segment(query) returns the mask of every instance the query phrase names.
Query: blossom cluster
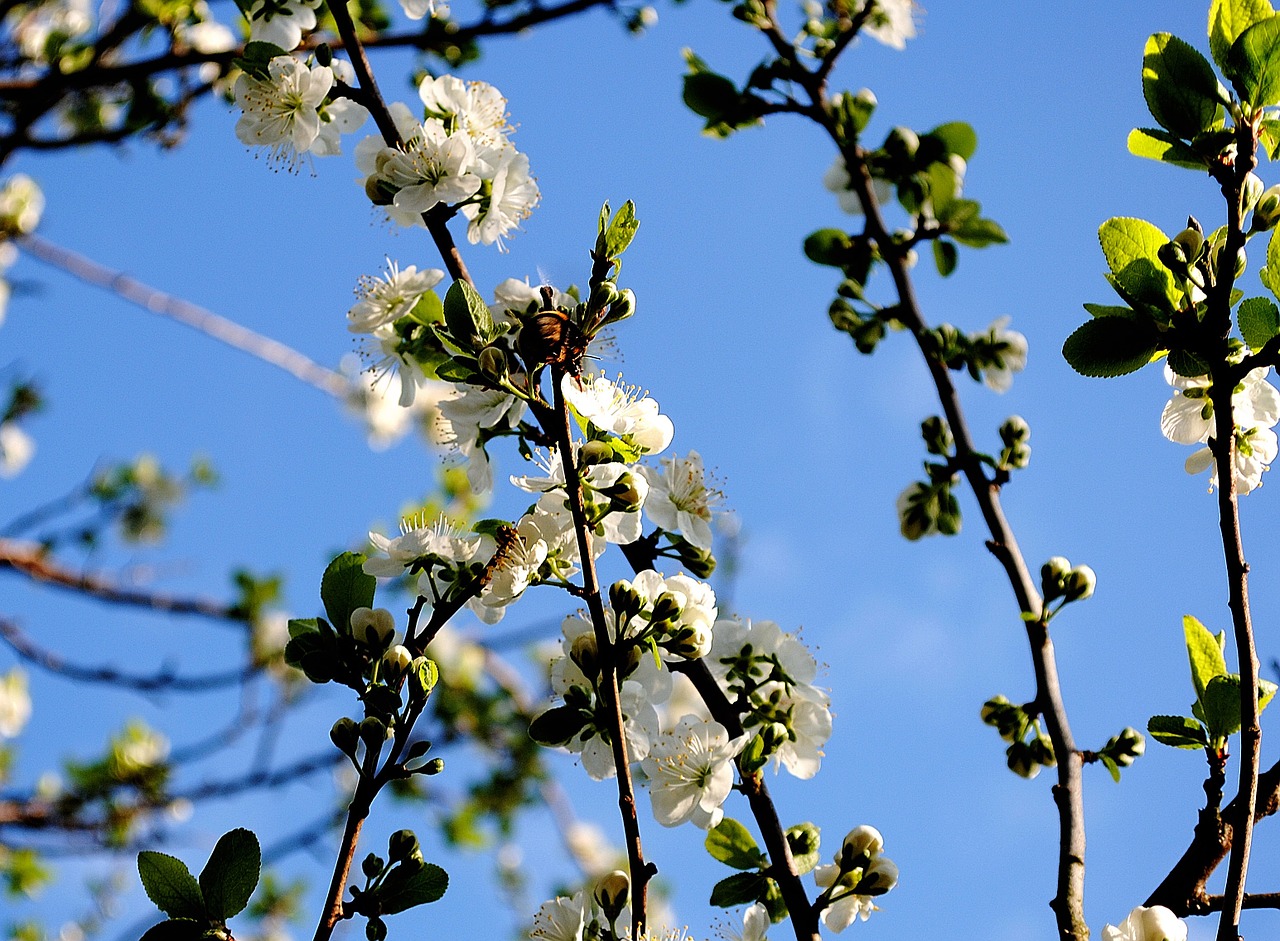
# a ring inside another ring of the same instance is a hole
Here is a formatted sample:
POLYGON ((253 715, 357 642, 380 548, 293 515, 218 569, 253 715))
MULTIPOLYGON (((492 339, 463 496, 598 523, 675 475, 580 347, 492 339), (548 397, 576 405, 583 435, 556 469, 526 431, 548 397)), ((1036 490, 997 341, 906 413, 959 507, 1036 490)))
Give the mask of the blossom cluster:
POLYGON ((424 226, 422 215, 440 206, 456 207, 469 221, 467 233, 470 243, 496 244, 502 250, 504 240, 529 216, 541 195, 530 173, 528 156, 518 151, 510 141, 512 129, 507 120, 506 101, 493 85, 446 76, 424 78, 418 89, 425 116, 420 121, 406 104, 395 102, 389 107, 401 141, 392 147, 380 136, 368 136, 356 149, 356 165, 364 175, 365 193, 397 223, 407 226, 424 226))
MULTIPOLYGON (((1271 368, 1265 367, 1249 372, 1233 392, 1231 401, 1235 427, 1235 476, 1237 493, 1246 494, 1261 485, 1261 476, 1276 458, 1278 449, 1277 435, 1272 429, 1280 420, 1280 392, 1266 380, 1271 368)), ((1186 460, 1185 467, 1188 473, 1195 475, 1211 468, 1210 489, 1219 484, 1218 473, 1208 443, 1214 432, 1214 414, 1210 396, 1212 382, 1208 376, 1188 377, 1178 375, 1166 365, 1165 377, 1174 390, 1161 415, 1161 430, 1165 436, 1176 443, 1202 446, 1186 460)))

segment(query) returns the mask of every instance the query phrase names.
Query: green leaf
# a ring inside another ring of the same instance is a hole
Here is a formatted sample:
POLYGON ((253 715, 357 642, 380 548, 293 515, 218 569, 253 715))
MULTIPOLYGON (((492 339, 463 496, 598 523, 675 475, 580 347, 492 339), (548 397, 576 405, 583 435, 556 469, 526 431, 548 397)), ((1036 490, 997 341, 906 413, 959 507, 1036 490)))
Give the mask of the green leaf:
POLYGON ((850 244, 849 235, 841 229, 829 228, 816 231, 805 238, 802 248, 807 258, 817 264, 834 267, 842 267, 848 257, 850 244))
POLYGON ((968 123, 956 121, 947 123, 935 128, 926 135, 938 139, 942 142, 947 153, 958 155, 967 162, 971 159, 977 148, 978 142, 976 132, 968 123))
POLYGON ((767 892, 768 879, 759 873, 738 873, 722 880, 714 886, 710 898, 710 904, 717 907, 728 908, 756 902, 767 892))
POLYGON ((530 723, 529 734, 534 741, 546 746, 560 746, 567 743, 580 732, 585 723, 585 718, 578 708, 571 706, 561 706, 550 709, 534 718, 530 723))
POLYGON ((322 684, 332 681, 336 676, 338 661, 337 647, 334 635, 316 631, 299 634, 288 641, 285 650, 285 659, 287 664, 304 672, 312 682, 322 684))
POLYGON ((1176 748, 1191 749, 1207 747, 1208 740, 1204 727, 1196 719, 1179 716, 1153 716, 1148 722, 1147 727, 1148 731, 1156 741, 1176 748))
POLYGON ((1194 354, 1183 350, 1169 351, 1168 363, 1173 372, 1177 375, 1185 377, 1197 377, 1207 375, 1210 370, 1208 364, 1194 354))
POLYGON ((1207 167, 1207 161, 1189 146, 1166 132, 1154 129, 1136 128, 1131 131, 1127 140, 1128 149, 1133 155, 1203 172, 1207 167))
POLYGON ((452 339, 473 353, 494 339, 501 329, 495 327, 490 310, 481 295, 466 281, 458 280, 449 287, 443 302, 443 316, 452 339))
POLYGON ((1158 250, 1171 240, 1155 225, 1140 219, 1119 217, 1106 220, 1099 229, 1099 242, 1110 270, 1120 291, 1140 304, 1171 312, 1176 309, 1176 302, 1181 294, 1174 285, 1171 273, 1158 260, 1158 250))
POLYGON ((1237 675, 1214 676, 1207 684, 1202 700, 1204 706, 1205 720, 1211 738, 1224 738, 1238 732, 1241 726, 1240 679, 1237 675))
POLYGON ((442 897, 448 887, 448 876, 445 870, 435 864, 425 863, 418 869, 402 864, 388 874, 377 892, 382 914, 395 914, 416 906, 433 902, 442 897))
POLYGON ((317 633, 319 629, 317 618, 309 618, 307 619, 289 619, 287 626, 290 639, 309 633, 317 633))
POLYGON ((1206 687, 1213 678, 1227 675, 1228 672, 1222 649, 1216 637, 1195 617, 1188 615, 1183 618, 1184 632, 1190 665, 1192 678, 1198 701, 1203 701, 1206 687))
POLYGON ((157 924, 148 929, 141 937, 139 941, 202 941, 209 926, 208 920, 172 919, 157 924))
POLYGON ((958 225, 948 225, 948 232, 957 242, 972 247, 979 248, 986 247, 992 244, 1002 244, 1008 242, 1008 236, 999 224, 989 219, 974 217, 963 222, 958 225))
POLYGON ((1269 0, 1212 0, 1209 13, 1208 28, 1210 52, 1221 69, 1226 69, 1228 52, 1241 33, 1251 26, 1274 15, 1274 10, 1269 0))
POLYGON ((947 277, 954 272, 958 262, 958 251, 954 243, 941 239, 937 239, 933 241, 932 251, 939 274, 943 277, 947 277))
POLYGON ((1222 121, 1222 110, 1219 100, 1218 82, 1211 66, 1200 53, 1184 41, 1168 33, 1156 33, 1149 38, 1144 49, 1142 80, 1144 97, 1152 115, 1160 125, 1179 138, 1189 140, 1199 133, 1217 127, 1222 121))
POLYGON ((245 908, 259 880, 261 867, 261 853, 258 839, 254 833, 244 828, 237 828, 223 835, 217 843, 199 878, 200 885, 210 918, 223 921, 235 916, 245 908))
POLYGON ((633 201, 627 200, 612 217, 604 233, 604 249, 609 259, 616 259, 625 251, 635 236, 639 223, 635 215, 635 206, 633 201))
POLYGON ((724 76, 711 72, 698 72, 684 77, 682 98, 687 107, 695 113, 711 122, 725 120, 726 116, 732 114, 739 104, 741 96, 739 90, 733 82, 724 76))
POLYGON ((1105 766, 1113 780, 1117 783, 1119 783, 1121 775, 1120 769, 1116 761, 1109 755, 1104 754, 1099 756, 1100 761, 1105 766))
POLYGON ((1259 679, 1259 715, 1272 700, 1278 688, 1276 683, 1263 679, 1259 679))
POLYGON ((715 827, 708 832, 705 842, 706 849, 713 858, 735 869, 745 870, 762 868, 766 863, 765 857, 744 825, 734 819, 726 817, 715 827))
POLYGON ((1280 104, 1280 18, 1273 16, 1255 23, 1240 34, 1228 51, 1223 71, 1231 81, 1242 101, 1247 102, 1256 109, 1280 104))
POLYGON ((1120 317, 1130 319, 1137 319, 1137 315, 1133 308, 1108 305, 1103 305, 1086 303, 1082 306, 1094 317, 1120 317))
POLYGON ((1269 298, 1249 298, 1242 302, 1237 312, 1237 321, 1241 335, 1247 345, 1255 351, 1261 349, 1266 342, 1280 333, 1280 310, 1269 298))
POLYGON ((208 920, 204 898, 200 886, 182 861, 167 854, 151 851, 139 852, 137 863, 139 874, 147 895, 160 911, 174 919, 197 919, 208 920))
POLYGON ((350 614, 359 607, 372 607, 377 583, 374 577, 365 573, 362 567, 367 557, 360 553, 344 552, 338 556, 327 566, 321 581, 321 598, 330 622, 341 633, 348 634, 350 630, 350 614))
POLYGON ((1160 348, 1158 334, 1152 325, 1136 320, 1119 317, 1098 317, 1083 324, 1066 339, 1063 348, 1063 356, 1076 371, 1085 376, 1107 378, 1123 375, 1136 371, 1150 362, 1160 348))
POLYGON ((814 824, 807 822, 788 828, 785 835, 798 873, 802 875, 812 871, 819 862, 820 832, 814 824))

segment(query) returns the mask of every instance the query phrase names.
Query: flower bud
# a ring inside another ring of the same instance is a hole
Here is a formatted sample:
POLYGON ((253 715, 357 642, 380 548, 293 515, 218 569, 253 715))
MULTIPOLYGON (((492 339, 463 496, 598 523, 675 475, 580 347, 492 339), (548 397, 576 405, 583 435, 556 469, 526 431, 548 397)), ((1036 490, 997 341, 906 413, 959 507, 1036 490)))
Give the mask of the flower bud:
POLYGON ((949 455, 954 446, 954 442, 948 426, 944 419, 938 416, 931 416, 923 421, 921 425, 921 434, 926 446, 928 453, 941 456, 949 455))
POLYGON ((369 749, 379 748, 385 740, 387 732, 387 726, 379 719, 375 717, 366 717, 359 725, 359 737, 369 749))
POLYGON ((371 916, 366 924, 366 937, 367 941, 385 941, 387 934, 387 929, 385 923, 380 917, 371 916))
POLYGON ((997 695, 985 703, 980 712, 980 717, 984 724, 995 726, 1000 724, 999 717, 1008 711, 1012 704, 1004 695, 997 695))
POLYGON ((882 852, 884 844, 882 836, 876 828, 866 825, 861 825, 850 831, 844 839, 839 856, 836 861, 842 869, 865 868, 868 862, 882 852))
POLYGON ((351 718, 342 717, 333 724, 330 733, 331 742, 343 753, 349 755, 354 754, 359 738, 359 727, 351 718))
POLYGON ((1087 599, 1093 595, 1096 584, 1096 576, 1093 570, 1088 565, 1082 565, 1074 568, 1067 574, 1063 582, 1063 589, 1066 603, 1087 599))
POLYGON ((1260 197, 1253 211, 1253 217, 1251 223, 1251 231, 1264 231, 1273 228, 1280 219, 1280 183, 1265 190, 1260 197))
POLYGON ((1028 745, 1031 757, 1036 763, 1048 767, 1056 766, 1056 758, 1051 740, 1043 734, 1038 734, 1028 745))
POLYGON ((616 921, 629 900, 630 892, 630 880, 628 874, 621 870, 614 870, 602 876, 597 880, 593 893, 594 900, 601 907, 610 925, 616 921))
POLYGON ((907 127, 897 126, 892 129, 887 137, 883 146, 884 150, 890 157, 901 160, 914 158, 919 146, 919 137, 914 131, 907 127))
POLYGON ((643 602, 630 581, 623 579, 612 584, 609 590, 609 598, 611 606, 620 624, 637 614, 643 606, 643 602))
POLYGON ((436 758, 427 762, 419 772, 431 776, 441 773, 444 769, 445 764, 443 758, 436 758))
POLYGON ((388 841, 389 857, 392 862, 402 861, 410 858, 420 853, 420 842, 412 830, 402 829, 392 834, 388 841))
POLYGON ((382 659, 382 667, 385 673, 386 680, 390 683, 395 683, 407 672, 413 660, 411 653, 405 646, 397 644, 391 647, 384 655, 382 659))
POLYGON ((1064 595, 1064 582, 1071 569, 1070 562, 1064 557, 1057 556, 1051 558, 1041 568, 1042 590, 1045 604, 1064 595))
POLYGON ((597 285, 588 299, 588 309, 593 315, 600 311, 602 311, 615 301, 619 295, 619 290, 614 282, 606 280, 597 285))
POLYGON ((502 382, 508 376, 509 370, 506 354, 499 346, 488 346, 481 350, 478 357, 478 363, 481 373, 488 378, 496 382, 502 382))
POLYGON ((700 659, 710 652, 712 640, 711 632, 706 626, 699 623, 680 627, 670 632, 667 639, 661 644, 665 649, 674 654, 688 660, 700 659))
POLYGON ((791 733, 785 725, 779 722, 774 722, 764 725, 761 729, 759 735, 763 745, 765 754, 772 754, 791 740, 791 733))
POLYGON ((430 695, 439 678, 438 669, 435 662, 424 656, 413 659, 409 669, 408 676, 411 698, 416 700, 425 698, 430 695))
POLYGON ((684 608, 677 596, 670 592, 663 592, 655 602, 650 617, 651 623, 656 624, 663 622, 673 622, 678 619, 684 608))
POLYGON ((1261 179, 1253 172, 1249 172, 1244 179, 1241 191, 1241 215, 1253 211, 1264 191, 1264 185, 1261 179))
POLYGON ((395 634, 394 616, 386 609, 371 609, 364 606, 354 610, 350 616, 350 625, 352 637, 358 642, 376 651, 385 650, 390 644, 395 634))
POLYGON ((596 639, 591 632, 581 634, 574 639, 570 652, 570 658, 579 668, 585 677, 594 684, 600 672, 599 654, 596 639))
POLYGON ((1032 755, 1030 747, 1021 741, 1014 741, 1006 751, 1007 765, 1014 773, 1031 780, 1039 774, 1041 767, 1032 755))
POLYGON ((612 446, 607 441, 588 441, 579 449, 578 456, 579 467, 586 467, 599 464, 611 463, 614 459, 614 452, 612 446))
POLYGON ((370 853, 363 860, 361 866, 362 873, 368 878, 376 878, 385 868, 385 861, 380 858, 376 854, 370 853))
POLYGON ((615 300, 611 303, 603 323, 608 324, 618 322, 631 316, 635 313, 636 303, 634 292, 630 289, 623 289, 615 300))
POLYGON ((611 510, 619 512, 634 512, 640 509, 647 494, 647 487, 638 481, 642 479, 628 471, 623 473, 614 484, 603 492, 609 497, 611 510))
POLYGON ((856 894, 874 896, 881 895, 886 893, 896 886, 899 878, 899 869, 890 859, 878 857, 872 860, 855 888, 856 894))
POLYGON ((1126 727, 1122 732, 1111 738, 1103 749, 1103 753, 1109 755, 1118 765, 1126 767, 1132 764, 1134 760, 1145 752, 1145 738, 1141 733, 1131 727, 1126 727))
POLYGON ((328 43, 320 43, 314 50, 315 59, 317 64, 324 67, 332 66, 333 56, 332 50, 328 43))

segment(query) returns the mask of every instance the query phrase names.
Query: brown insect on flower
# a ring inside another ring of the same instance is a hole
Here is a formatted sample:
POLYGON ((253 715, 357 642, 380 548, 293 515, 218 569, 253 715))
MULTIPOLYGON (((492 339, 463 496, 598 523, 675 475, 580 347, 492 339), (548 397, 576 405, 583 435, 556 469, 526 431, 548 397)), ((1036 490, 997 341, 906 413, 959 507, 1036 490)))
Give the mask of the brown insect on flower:
POLYGON ((574 377, 581 376, 582 364, 589 338, 567 312, 551 306, 555 291, 549 286, 542 286, 541 291, 544 307, 528 318, 522 326, 518 342, 522 353, 530 364, 547 364, 556 366, 574 377))

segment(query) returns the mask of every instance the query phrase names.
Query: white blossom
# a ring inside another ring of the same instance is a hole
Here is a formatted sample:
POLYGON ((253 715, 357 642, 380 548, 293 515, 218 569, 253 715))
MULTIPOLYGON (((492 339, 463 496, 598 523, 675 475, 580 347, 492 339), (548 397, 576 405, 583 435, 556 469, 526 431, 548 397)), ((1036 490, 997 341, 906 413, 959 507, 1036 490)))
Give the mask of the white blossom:
POLYGON ((492 179, 502 153, 514 151, 507 139, 511 129, 507 121, 506 100, 494 85, 481 81, 465 81, 453 76, 446 75, 435 78, 428 76, 419 84, 419 96, 429 117, 438 120, 449 134, 461 133, 467 137, 473 146, 479 163, 478 174, 485 179, 492 179))
POLYGON ((434 0, 400 0, 400 4, 406 16, 412 20, 420 20, 435 13, 435 5, 434 0))
POLYGON ((467 604, 485 623, 496 624, 503 617, 506 607, 519 598, 536 579, 539 571, 548 554, 548 545, 533 516, 526 516, 519 521, 514 530, 498 548, 499 557, 493 568, 491 577, 478 598, 467 604))
POLYGON ((1188 934, 1187 925, 1179 919, 1167 908, 1163 906, 1147 907, 1137 906, 1118 928, 1109 924, 1103 926, 1102 941, 1186 941, 1188 934))
MULTIPOLYGON (((852 215, 862 215, 863 211, 860 199, 851 186, 851 179, 843 157, 838 156, 823 176, 822 183, 827 190, 835 194, 841 210, 852 215)), ((892 200, 894 192, 892 185, 888 181, 875 177, 872 181, 872 192, 877 203, 882 206, 892 200)))
POLYGON ((535 917, 530 937, 539 941, 582 941, 583 935, 586 904, 586 894, 581 892, 572 897, 559 897, 543 903, 535 917))
POLYGON ((734 772, 733 759, 745 744, 746 735, 730 740, 728 731, 718 722, 686 715, 674 729, 662 733, 653 743, 648 756, 642 763, 648 781, 653 814, 660 824, 671 828, 689 820, 702 829, 711 829, 723 819, 722 805, 732 790, 734 772))
POLYGON ((992 347, 999 359, 999 364, 985 366, 983 370, 983 383, 994 391, 1002 393, 1008 391, 1012 384, 1013 374, 1024 369, 1027 361, 1028 345, 1026 338, 1022 333, 1007 329, 1011 319, 1006 316, 996 319, 990 326, 984 340, 992 347))
MULTIPOLYGON (((845 889, 845 895, 840 892, 847 875, 842 880, 839 864, 817 866, 814 871, 815 882, 819 887, 826 888, 838 885, 832 895, 836 900, 821 913, 822 920, 828 929, 838 933, 842 931, 859 918, 865 922, 872 912, 878 910, 871 895, 853 893, 852 887, 845 889)), ((896 885, 899 875, 897 867, 892 861, 884 857, 876 856, 860 874, 863 879, 875 875, 877 887, 887 886, 891 889, 896 885)))
POLYGON ((32 703, 29 693, 26 673, 21 668, 15 667, 6 674, 0 677, 0 738, 14 738, 18 736, 27 723, 32 713, 32 703))
POLYGON ((53 2, 34 3, 16 8, 14 13, 9 16, 11 33, 23 57, 36 63, 46 63, 49 40, 53 37, 63 37, 63 43, 67 44, 89 33, 94 26, 90 0, 53 0, 53 2))
POLYGON ((31 436, 14 421, 0 423, 0 478, 12 478, 21 473, 34 455, 35 443, 31 436))
POLYGON ((439 404, 440 414, 435 432, 442 446, 455 449, 466 462, 468 479, 474 492, 487 493, 493 488, 492 473, 487 453, 481 440, 481 430, 491 430, 502 424, 513 427, 520 422, 525 410, 525 404, 510 394, 467 384, 457 384, 453 395, 441 399, 439 404))
POLYGON ((915 38, 916 34, 915 14, 916 6, 913 0, 874 0, 874 9, 862 31, 884 45, 900 50, 904 49, 907 40, 915 38))
POLYGON ((250 29, 250 40, 271 43, 287 51, 292 51, 300 45, 303 34, 316 26, 316 12, 321 0, 258 0, 249 9, 250 29))
POLYGON ((670 443, 674 434, 673 424, 668 417, 659 413, 659 405, 654 399, 642 395, 636 387, 628 386, 600 375, 577 378, 567 375, 562 380, 562 389, 568 403, 576 413, 603 431, 618 436, 643 452, 652 454, 663 451, 670 443))
POLYGON ((369 532, 369 541, 376 551, 385 554, 385 558, 379 555, 369 557, 363 564, 363 572, 378 577, 399 577, 417 561, 430 557, 450 563, 466 562, 475 558, 481 546, 482 537, 477 534, 461 532, 442 516, 428 524, 416 518, 401 520, 399 537, 389 538, 375 532, 369 532))
POLYGON ((292 164, 300 154, 311 150, 320 132, 321 120, 319 112, 333 83, 331 68, 318 65, 309 67, 291 56, 278 56, 268 63, 268 76, 264 79, 242 73, 235 86, 235 98, 243 113, 236 126, 236 135, 245 145, 270 147, 274 158, 292 164))
MULTIPOLYGON (((1237 494, 1246 495, 1261 485, 1262 475, 1276 459, 1279 445, 1276 433, 1269 428, 1256 427, 1244 432, 1237 430, 1234 460, 1237 494)), ((1211 490, 1220 484, 1214 457, 1210 449, 1206 447, 1195 452, 1186 459, 1185 467, 1188 474, 1197 475, 1212 468, 1209 484, 1211 490)))
POLYGON ((470 220, 467 232, 469 243, 496 244, 501 252, 506 250, 502 240, 518 227, 521 221, 529 216, 540 198, 540 191, 529 173, 529 161, 526 155, 509 148, 502 153, 487 189, 481 191, 481 202, 465 204, 461 213, 470 220))
POLYGON ((771 923, 767 908, 758 901, 746 909, 743 916, 743 926, 740 931, 726 925, 720 928, 720 933, 725 941, 764 941, 771 923))
POLYGON ((15 235, 27 234, 33 232, 39 223, 45 207, 45 198, 38 184, 29 176, 19 173, 8 178, 0 192, 0 229, 7 233, 15 235))
POLYGON ((702 459, 697 451, 690 451, 685 458, 671 457, 661 458, 660 469, 645 467, 640 470, 648 482, 650 490, 645 503, 645 513, 653 523, 667 531, 680 534, 690 544, 705 551, 710 551, 712 546, 711 522, 713 517, 713 508, 722 500, 722 493, 707 486, 702 459))
POLYGON ((415 265, 400 269, 397 263, 387 258, 387 274, 380 277, 362 276, 356 290, 357 302, 348 312, 348 330, 353 333, 373 333, 380 327, 392 324, 409 313, 418 302, 444 278, 443 270, 431 268, 419 272, 415 265))

